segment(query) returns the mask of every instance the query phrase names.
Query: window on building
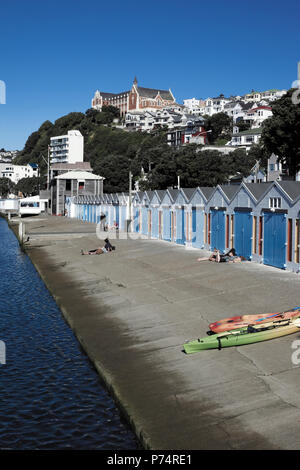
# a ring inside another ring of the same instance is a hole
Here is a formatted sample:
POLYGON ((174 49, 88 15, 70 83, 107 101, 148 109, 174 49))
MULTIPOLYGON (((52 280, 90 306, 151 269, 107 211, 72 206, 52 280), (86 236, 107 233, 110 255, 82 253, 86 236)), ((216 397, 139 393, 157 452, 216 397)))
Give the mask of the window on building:
POLYGON ((275 197, 273 198, 269 198, 269 208, 277 209, 275 208, 281 208, 281 198, 279 197, 275 197))
POLYGON ((65 187, 66 191, 71 191, 71 181, 72 180, 68 179, 66 181, 66 189, 65 187))
POLYGON ((85 185, 84 181, 79 181, 78 184, 78 188, 79 190, 83 190, 84 189, 84 185, 85 185))

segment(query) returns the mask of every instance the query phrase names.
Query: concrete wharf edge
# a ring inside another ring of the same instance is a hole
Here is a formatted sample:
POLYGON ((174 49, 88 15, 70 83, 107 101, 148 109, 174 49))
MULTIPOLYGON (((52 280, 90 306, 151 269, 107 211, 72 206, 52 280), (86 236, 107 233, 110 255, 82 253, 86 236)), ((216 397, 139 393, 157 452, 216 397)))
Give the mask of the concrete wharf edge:
MULTIPOLYGON (((166 242, 150 240, 114 240, 117 250, 111 254, 96 256, 80 256, 80 248, 94 248, 102 244, 91 232, 92 225, 64 218, 48 217, 25 221, 31 242, 25 249, 78 339, 82 347, 94 365, 145 449, 193 450, 238 449, 300 449, 300 390, 299 367, 291 362, 292 342, 300 339, 298 334, 263 343, 218 351, 205 351, 188 357, 181 350, 185 340, 205 336, 209 322, 233 315, 279 311, 299 304, 299 277, 295 274, 249 263, 230 265, 195 261, 202 251, 187 250, 166 242), (45 224, 42 228, 51 237, 41 236, 41 221, 45 224)), ((12 221, 11 226, 17 235, 16 224, 12 221)))

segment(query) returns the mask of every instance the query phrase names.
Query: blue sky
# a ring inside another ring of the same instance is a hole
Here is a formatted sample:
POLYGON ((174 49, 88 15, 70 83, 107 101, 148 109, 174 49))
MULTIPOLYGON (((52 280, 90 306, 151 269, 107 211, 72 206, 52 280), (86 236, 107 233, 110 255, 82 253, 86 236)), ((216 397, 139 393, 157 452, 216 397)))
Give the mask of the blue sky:
POLYGON ((6 105, 0 104, 0 148, 13 149, 22 149, 28 136, 47 119, 53 121, 59 117, 72 111, 85 112, 89 107, 95 90, 117 92, 129 90, 136 75, 140 86, 165 89, 170 88, 179 103, 186 98, 205 98, 209 96, 243 94, 253 89, 288 88, 297 77, 297 63, 300 59, 300 35, 299 20, 300 6, 296 0, 287 0, 282 3, 267 0, 223 1, 219 0, 186 2, 174 0, 115 0, 110 2, 99 0, 73 1, 63 0, 11 0, 1 4, 0 79, 6 82, 6 105))

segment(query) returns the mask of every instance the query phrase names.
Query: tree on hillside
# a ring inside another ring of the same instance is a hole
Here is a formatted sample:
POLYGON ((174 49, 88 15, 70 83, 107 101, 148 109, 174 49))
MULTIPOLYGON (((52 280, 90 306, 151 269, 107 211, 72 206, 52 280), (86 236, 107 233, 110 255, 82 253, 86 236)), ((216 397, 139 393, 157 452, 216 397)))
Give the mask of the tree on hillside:
POLYGON ((15 184, 8 178, 0 178, 0 195, 5 197, 11 193, 14 192, 15 186, 15 184))
POLYGON ((239 128, 239 132, 245 131, 251 128, 251 124, 250 123, 245 121, 242 119, 241 119, 237 121, 234 125, 238 127, 239 128))
POLYGON ((44 182, 44 179, 41 179, 37 177, 33 177, 31 178, 23 178, 19 180, 15 187, 15 190, 22 193, 25 197, 36 195, 39 193, 39 189, 43 186, 44 182))
POLYGON ((225 138, 229 141, 231 136, 232 130, 232 124, 233 126, 232 120, 226 113, 220 112, 206 118, 205 126, 207 130, 212 130, 207 134, 210 144, 214 144, 216 140, 220 138, 225 138))
POLYGON ((260 142, 266 152, 270 155, 273 153, 277 155, 282 163, 286 164, 290 176, 295 177, 296 173, 300 170, 300 104, 293 103, 292 96, 295 90, 291 89, 281 98, 272 104, 272 109, 273 115, 263 123, 263 128, 260 142))

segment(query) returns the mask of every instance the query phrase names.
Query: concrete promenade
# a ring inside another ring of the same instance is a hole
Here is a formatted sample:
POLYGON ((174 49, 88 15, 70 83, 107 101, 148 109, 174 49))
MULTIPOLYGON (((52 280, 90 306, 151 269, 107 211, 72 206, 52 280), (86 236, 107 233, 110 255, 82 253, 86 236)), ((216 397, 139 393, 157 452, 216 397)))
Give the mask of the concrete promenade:
MULTIPOLYGON (((281 311, 300 304, 300 275, 248 262, 238 264, 197 262, 197 258, 208 254, 200 250, 190 250, 167 242, 152 240, 112 240, 117 251, 99 256, 80 256, 80 249, 92 249, 104 244, 96 238, 95 225, 60 217, 39 216, 22 220, 30 237, 27 251, 83 347, 127 416, 144 447, 157 450, 164 449, 300 449, 300 366, 292 363, 293 342, 300 339, 300 333, 266 342, 235 348, 205 351, 188 356, 181 351, 184 341, 206 335, 209 323, 227 316, 281 311)), ((19 220, 14 218, 11 224, 17 224, 19 220)))

